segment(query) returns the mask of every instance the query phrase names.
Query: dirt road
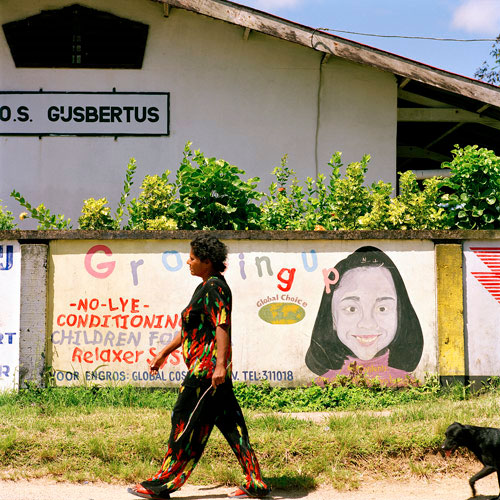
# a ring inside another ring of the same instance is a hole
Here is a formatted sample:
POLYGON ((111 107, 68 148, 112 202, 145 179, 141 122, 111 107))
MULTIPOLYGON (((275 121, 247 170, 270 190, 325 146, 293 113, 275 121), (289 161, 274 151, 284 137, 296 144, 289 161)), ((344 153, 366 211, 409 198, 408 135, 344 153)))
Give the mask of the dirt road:
MULTIPOLYGON (((336 490, 323 488, 310 492, 294 492, 272 491, 272 498, 276 500, 289 499, 325 500, 383 500, 387 499, 402 500, 467 500, 471 498, 471 492, 465 477, 446 477, 429 481, 416 479, 412 480, 395 482, 389 481, 372 481, 364 483, 357 491, 340 492, 336 490)), ((19 481, 0 481, 0 500, 132 500, 136 498, 126 492, 126 485, 56 483, 48 480, 37 480, 29 481, 21 480, 19 481)), ((222 500, 235 488, 222 487, 197 486, 188 484, 172 496, 173 499, 186 500, 222 500)), ((474 500, 490 500, 498 494, 498 484, 495 474, 478 482, 478 495, 474 500)))

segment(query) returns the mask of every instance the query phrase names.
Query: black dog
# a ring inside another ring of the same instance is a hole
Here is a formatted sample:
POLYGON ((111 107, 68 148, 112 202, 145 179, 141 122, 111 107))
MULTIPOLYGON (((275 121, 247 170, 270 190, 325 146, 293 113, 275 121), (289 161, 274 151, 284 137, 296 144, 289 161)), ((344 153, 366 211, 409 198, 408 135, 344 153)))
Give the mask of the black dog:
MULTIPOLYGON (((480 479, 496 471, 500 487, 500 429, 494 428, 465 425, 455 422, 447 428, 445 434, 446 438, 441 448, 449 455, 458 447, 465 447, 475 454, 484 467, 481 471, 474 475, 469 480, 473 495, 476 496, 475 482, 480 479)), ((494 499, 495 500, 500 500, 500 494, 494 499)))

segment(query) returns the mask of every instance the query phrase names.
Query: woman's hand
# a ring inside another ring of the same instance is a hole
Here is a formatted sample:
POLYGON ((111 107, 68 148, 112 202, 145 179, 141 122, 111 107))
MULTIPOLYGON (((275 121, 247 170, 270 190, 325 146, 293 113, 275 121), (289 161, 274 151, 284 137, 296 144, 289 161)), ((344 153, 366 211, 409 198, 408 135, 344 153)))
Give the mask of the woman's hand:
POLYGON ((214 371, 212 378, 212 387, 215 388, 219 385, 223 383, 225 381, 226 373, 226 368, 222 365, 217 365, 214 371))
POLYGON ((169 355, 162 356, 162 355, 161 351, 151 362, 149 368, 149 370, 152 375, 156 375, 166 360, 167 356, 169 355))
POLYGON ((154 357, 149 366, 149 370, 152 375, 156 375, 161 367, 162 367, 168 356, 171 353, 181 345, 181 333, 179 332, 170 343, 166 346, 154 357))

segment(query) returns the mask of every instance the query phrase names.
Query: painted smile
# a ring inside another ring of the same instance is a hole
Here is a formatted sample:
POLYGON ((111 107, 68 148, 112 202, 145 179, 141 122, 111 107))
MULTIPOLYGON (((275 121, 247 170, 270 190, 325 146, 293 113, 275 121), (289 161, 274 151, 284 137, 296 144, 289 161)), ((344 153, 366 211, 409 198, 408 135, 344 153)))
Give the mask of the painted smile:
POLYGON ((365 346, 368 346, 374 344, 381 335, 382 334, 376 334, 374 335, 354 335, 353 337, 361 344, 365 346))

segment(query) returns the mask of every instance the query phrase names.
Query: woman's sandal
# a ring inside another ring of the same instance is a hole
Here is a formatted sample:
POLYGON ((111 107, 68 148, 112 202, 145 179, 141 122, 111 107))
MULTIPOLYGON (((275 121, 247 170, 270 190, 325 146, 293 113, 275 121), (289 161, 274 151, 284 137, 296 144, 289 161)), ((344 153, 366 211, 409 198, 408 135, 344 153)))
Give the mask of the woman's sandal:
POLYGON ((237 498, 235 499, 244 498, 263 498, 269 496, 270 492, 270 489, 260 491, 254 493, 242 486, 239 486, 235 491, 228 495, 229 498, 237 498))
POLYGON ((157 494, 150 490, 145 488, 140 484, 136 484, 135 486, 127 488, 127 492, 138 497, 153 500, 160 500, 169 499, 170 497, 169 493, 161 494, 157 494))

